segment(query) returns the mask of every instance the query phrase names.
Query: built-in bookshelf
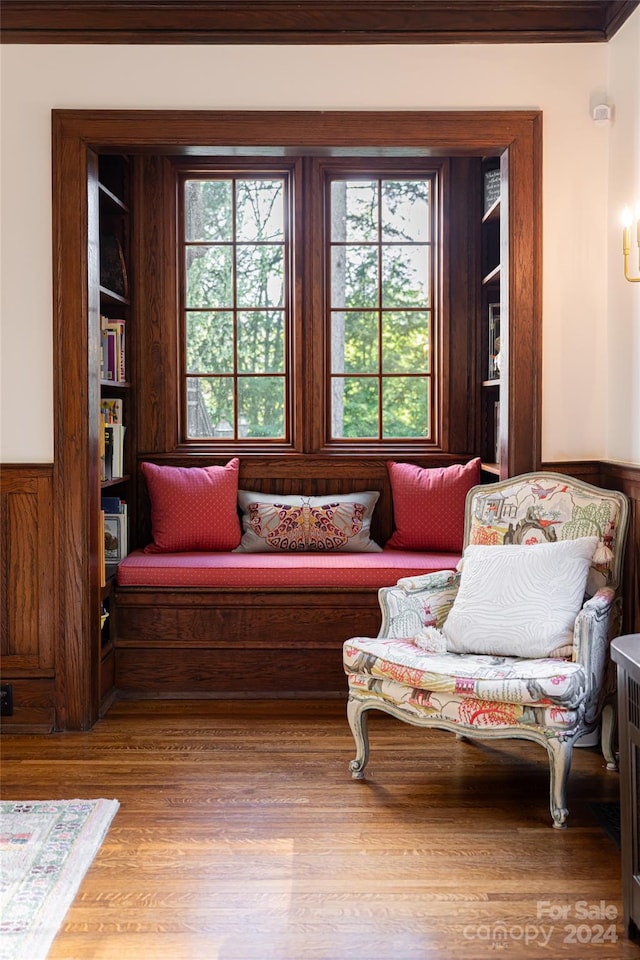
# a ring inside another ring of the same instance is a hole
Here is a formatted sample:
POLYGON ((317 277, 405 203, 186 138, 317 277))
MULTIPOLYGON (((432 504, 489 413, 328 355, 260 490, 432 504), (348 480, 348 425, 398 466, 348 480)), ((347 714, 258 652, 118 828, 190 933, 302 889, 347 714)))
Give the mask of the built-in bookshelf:
POLYGON ((482 162, 482 195, 483 205, 480 249, 481 253, 480 344, 481 381, 480 394, 480 454, 484 472, 500 477, 503 453, 501 446, 501 411, 500 382, 505 368, 506 358, 501 348, 502 281, 501 235, 502 229, 502 177, 499 157, 491 157, 482 162))
POLYGON ((133 459, 133 394, 131 380, 132 361, 130 346, 131 299, 130 258, 131 241, 130 190, 129 159, 125 156, 108 154, 98 156, 99 264, 99 341, 96 352, 99 359, 100 400, 97 412, 100 462, 99 551, 100 601, 98 651, 98 708, 105 709, 113 690, 115 672, 113 585, 118 562, 127 554, 129 542, 130 508, 135 502, 133 459))

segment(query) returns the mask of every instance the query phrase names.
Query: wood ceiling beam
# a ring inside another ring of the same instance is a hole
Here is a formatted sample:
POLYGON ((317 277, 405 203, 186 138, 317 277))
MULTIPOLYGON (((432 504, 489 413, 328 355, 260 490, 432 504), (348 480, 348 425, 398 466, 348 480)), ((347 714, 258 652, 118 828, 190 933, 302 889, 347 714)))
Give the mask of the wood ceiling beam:
POLYGON ((394 0, 108 0, 3 0, 0 39, 3 43, 284 44, 433 43, 607 42, 636 8, 639 0, 484 0, 394 0))

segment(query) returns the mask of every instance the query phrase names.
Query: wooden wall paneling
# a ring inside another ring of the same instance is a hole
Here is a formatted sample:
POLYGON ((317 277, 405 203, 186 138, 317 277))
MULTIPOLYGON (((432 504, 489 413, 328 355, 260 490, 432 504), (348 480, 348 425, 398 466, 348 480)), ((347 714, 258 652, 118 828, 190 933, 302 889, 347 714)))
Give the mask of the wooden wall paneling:
POLYGON ((630 498, 630 514, 622 588, 623 602, 623 634, 640 634, 640 466, 605 461, 601 463, 601 481, 603 486, 622 491, 630 498))
POLYGON ((4 464, 0 473, 0 515, 2 519, 3 534, 0 544, 0 641, 3 683, 11 683, 13 690, 13 715, 2 719, 3 729, 53 727, 55 718, 54 678, 55 674, 55 640, 56 566, 54 542, 52 465, 4 464))
POLYGON ((176 224, 173 218, 175 206, 171 199, 172 185, 169 157, 142 155, 133 158, 133 261, 136 267, 136 292, 133 307, 135 323, 134 328, 137 366, 135 379, 143 402, 138 404, 137 436, 139 449, 147 455, 176 449, 178 440, 175 399, 165 385, 175 383, 178 369, 178 348, 176 324, 177 292, 174 285, 176 224))
POLYGON ((189 695, 228 697, 240 696, 345 695, 346 688, 341 653, 342 643, 353 635, 378 635, 381 617, 376 590, 317 591, 309 588, 289 591, 281 589, 252 591, 251 602, 246 603, 246 591, 132 590, 118 588, 118 636, 116 648, 116 685, 121 694, 155 696, 189 695))
MULTIPOLYGON (((360 458, 352 456, 330 457, 298 455, 273 459, 255 456, 240 458, 239 488, 286 495, 299 494, 307 496, 322 496, 328 493, 377 490, 380 495, 373 514, 371 532, 372 538, 382 545, 391 537, 393 525, 391 492, 386 458, 360 458)), ((204 455, 187 457, 183 454, 167 454, 149 458, 154 462, 167 465, 186 466, 223 465, 229 460, 228 456, 215 457, 204 455)), ((453 455, 430 456, 407 457, 411 462, 424 467, 448 466, 462 459, 453 455)), ((141 527, 146 533, 146 543, 151 540, 150 504, 145 485, 142 481, 140 503, 141 527)))
POLYGON ((11 668, 52 671, 54 664, 54 597, 55 577, 52 504, 52 466, 3 465, 0 475, 0 491, 2 498, 3 537, 1 543, 2 571, 2 621, 1 630, 4 674, 11 668))
POLYGON ((479 353, 477 316, 480 286, 480 277, 478 247, 479 239, 478 225, 481 219, 480 194, 477 186, 480 182, 480 158, 453 157, 449 166, 449 199, 447 205, 451 215, 445 230, 445 251, 445 260, 441 266, 443 285, 443 324, 444 340, 439 381, 445 405, 446 417, 443 429, 446 449, 463 453, 476 450, 476 439, 479 435, 478 416, 478 391, 472 388, 472 384, 479 379, 478 362, 479 353))
MULTIPOLYGON (((523 434, 514 445, 514 462, 522 469, 533 469, 538 462, 539 428, 537 380, 540 357, 535 351, 539 318, 539 223, 535 198, 540 196, 540 115, 538 111, 423 112, 175 111, 93 111, 53 110, 53 179, 55 336, 56 347, 54 387, 56 460, 54 482, 59 601, 59 722, 70 729, 86 729, 97 717, 98 692, 97 652, 92 649, 91 637, 98 634, 97 518, 99 507, 97 402, 99 397, 97 346, 98 305, 92 302, 96 254, 94 238, 97 204, 93 182, 96 151, 143 155, 178 154, 193 150, 224 153, 232 143, 240 151, 260 145, 273 152, 308 146, 348 152, 350 148, 400 151, 409 149, 412 154, 481 156, 509 151, 521 179, 509 197, 515 231, 512 240, 513 261, 527 277, 518 279, 512 300, 514 322, 526 325, 517 357, 524 372, 513 387, 511 401, 515 410, 521 400, 523 434)), ((138 422, 139 450, 145 452, 145 408, 143 383, 138 422)), ((136 318, 143 318, 144 300, 138 288, 136 318)), ((164 341, 155 341, 156 360, 169 348, 164 341)), ((167 437, 160 422, 154 441, 167 437)), ((340 457, 336 457, 329 476, 334 475, 340 457)), ((140 322, 140 344, 144 338, 144 322, 140 322)), ((225 449, 226 459, 236 451, 225 449)), ((141 244, 139 232, 133 245, 141 244)))
POLYGON ((98 221, 97 160, 82 135, 82 127, 70 116, 53 111, 53 234, 54 300, 54 433, 56 456, 54 475, 55 518, 58 565, 58 722, 62 728, 88 729, 98 716, 98 674, 97 651, 93 651, 90 638, 98 634, 99 599, 98 546, 99 476, 99 378, 98 221), (88 284, 90 264, 95 281, 88 284))
POLYGON ((541 438, 541 368, 542 328, 541 317, 542 295, 542 197, 540 173, 542 128, 542 115, 538 113, 502 155, 503 180, 507 178, 508 190, 503 198, 501 218, 506 218, 506 232, 502 230, 501 257, 503 279, 501 285, 501 300, 507 323, 501 322, 502 351, 507 350, 506 374, 501 375, 500 395, 501 413, 501 474, 506 469, 506 476, 514 476, 537 468, 540 462, 541 438), (505 429, 508 430, 508 450, 505 450, 505 429))

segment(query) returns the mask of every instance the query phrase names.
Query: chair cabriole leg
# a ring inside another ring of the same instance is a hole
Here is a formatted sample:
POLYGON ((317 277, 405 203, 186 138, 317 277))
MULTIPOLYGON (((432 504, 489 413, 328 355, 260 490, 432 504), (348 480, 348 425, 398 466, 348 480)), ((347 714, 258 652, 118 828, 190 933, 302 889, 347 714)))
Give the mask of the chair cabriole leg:
POLYGON ((347 707, 347 717, 356 745, 356 758, 349 763, 349 768, 353 779, 364 779, 364 769, 368 761, 369 751, 367 724, 367 712, 362 701, 357 700, 349 696, 347 707))
POLYGON ((566 804, 566 788, 571 766, 573 742, 556 738, 552 738, 547 741, 550 765, 550 808, 554 829, 565 829, 567 825, 568 810, 566 804))

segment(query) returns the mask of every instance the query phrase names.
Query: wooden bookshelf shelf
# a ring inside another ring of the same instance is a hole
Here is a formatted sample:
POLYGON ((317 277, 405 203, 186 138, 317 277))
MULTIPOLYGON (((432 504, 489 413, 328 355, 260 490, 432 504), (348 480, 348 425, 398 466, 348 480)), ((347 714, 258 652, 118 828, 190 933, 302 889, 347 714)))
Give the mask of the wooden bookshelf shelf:
POLYGON ((501 265, 497 264, 492 270, 483 277, 482 284, 486 286, 492 283, 497 283, 500 279, 501 265))
POLYGON ((130 305, 130 300, 127 298, 118 294, 104 286, 100 285, 99 290, 100 296, 108 301, 128 306, 130 305))
MULTIPOLYGON (((498 451, 505 452, 500 438, 506 433, 501 408, 501 376, 506 375, 506 361, 500 349, 500 327, 507 318, 502 316, 503 291, 502 258, 505 248, 502 240, 506 224, 502 222, 501 199, 499 195, 481 217, 480 230, 482 290, 480 300, 480 332, 479 341, 481 353, 479 370, 480 374, 480 444, 481 470, 489 477, 499 478, 502 474, 498 451)), ((482 178, 486 189, 487 177, 493 185, 500 177, 501 161, 499 157, 486 157, 482 165, 482 178)))
POLYGON ((497 198, 488 210, 484 214, 482 218, 482 222, 483 224, 493 220, 500 220, 501 211, 500 210, 501 202, 500 198, 497 198))
POLYGON ((129 508, 135 513, 135 473, 132 469, 135 439, 134 394, 131 372, 135 369, 131 359, 129 279, 130 273, 130 163, 128 157, 105 154, 94 155, 96 179, 91 181, 96 187, 99 215, 91 240, 97 244, 100 252, 99 267, 89 278, 99 300, 99 339, 100 367, 98 371, 100 398, 99 408, 95 412, 96 429, 105 437, 110 426, 113 448, 101 439, 101 451, 115 450, 117 436, 119 442, 117 463, 112 461, 109 469, 103 471, 104 464, 100 464, 100 475, 109 477, 111 471, 123 474, 99 481, 98 508, 103 518, 102 533, 105 539, 102 564, 97 627, 93 633, 92 650, 97 678, 91 712, 93 720, 102 715, 114 696, 115 665, 113 592, 117 563, 115 552, 126 551, 129 538, 129 508), (114 372, 123 379, 103 379, 106 370, 114 372), (118 512, 112 502, 119 502, 125 508, 118 512), (120 524, 112 521, 120 515, 124 518, 120 524), (124 431, 115 432, 118 426, 126 426, 124 431), (114 537, 117 548, 110 542, 114 537), (110 539, 107 549, 107 532, 110 539))

